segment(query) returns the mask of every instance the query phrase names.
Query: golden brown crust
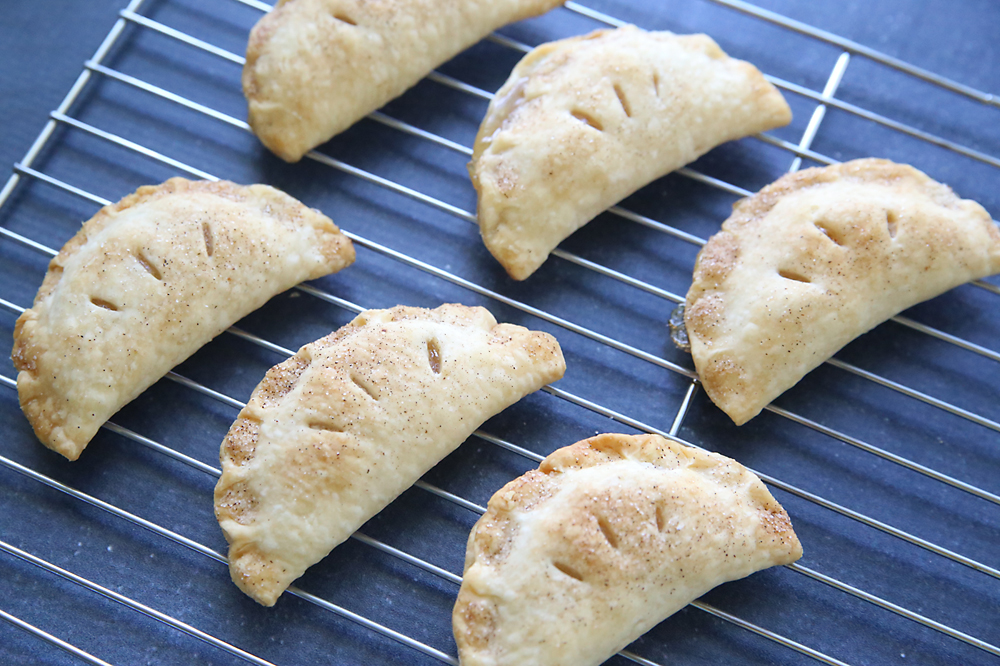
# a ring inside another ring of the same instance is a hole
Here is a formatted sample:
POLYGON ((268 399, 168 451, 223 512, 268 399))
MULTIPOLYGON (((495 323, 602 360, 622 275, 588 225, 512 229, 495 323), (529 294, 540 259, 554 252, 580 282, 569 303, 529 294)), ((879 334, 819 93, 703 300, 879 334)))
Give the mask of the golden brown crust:
POLYGON ((686 303, 685 321, 695 364, 707 393, 738 425, 747 421, 778 395, 852 339, 904 309, 962 283, 1000 271, 1000 231, 980 205, 957 197, 950 189, 909 166, 878 159, 864 159, 829 167, 808 169, 784 177, 736 204, 732 215, 699 253, 686 303))
POLYGON ((468 172, 478 195, 478 218, 485 245, 514 279, 524 280, 539 267, 559 242, 605 209, 646 184, 697 158, 718 144, 789 123, 792 114, 781 95, 753 65, 729 58, 707 35, 681 36, 627 26, 541 45, 521 60, 494 98, 478 132, 468 172))
POLYGON ((75 460, 100 425, 118 409, 200 345, 271 296, 302 279, 313 279, 348 266, 354 259, 354 249, 329 218, 277 190, 263 185, 242 186, 227 182, 190 181, 175 177, 158 186, 145 186, 116 203, 103 207, 67 242, 50 264, 32 307, 21 314, 15 326, 12 358, 18 371, 18 389, 21 406, 42 443, 75 460), (269 261, 272 267, 246 269, 267 251, 260 244, 280 237, 293 244, 296 259, 269 261), (214 262, 226 270, 226 284, 213 287, 210 274, 214 262), (215 289, 223 299, 243 292, 251 299, 245 303, 212 301, 215 289), (157 335, 167 335, 166 345, 157 346, 157 335), (190 309, 201 305, 212 310, 211 314, 190 309), (181 333, 186 319, 193 330, 181 333))
POLYGON ((299 350, 293 357, 269 370, 220 447, 223 472, 215 491, 216 515, 230 545, 230 573, 235 584, 261 604, 273 605, 287 586, 464 440, 483 420, 535 389, 562 376, 565 366, 558 344, 551 336, 508 324, 498 324, 486 309, 447 304, 433 310, 403 306, 364 312, 343 328, 299 350))
POLYGON ((260 20, 250 33, 243 73, 243 89, 248 102, 248 122, 266 147, 286 161, 296 162, 310 149, 322 143, 413 86, 432 69, 505 24, 540 14, 560 4, 562 0, 469 0, 444 6, 437 0, 296 0, 282 3, 260 20))
POLYGON ((633 436, 606 433, 555 451, 535 469, 508 484, 491 498, 486 512, 470 533, 464 579, 452 618, 462 666, 501 666, 525 663, 599 664, 646 629, 720 582, 744 576, 763 567, 792 562, 801 557, 801 547, 784 510, 755 476, 732 459, 682 446, 655 435, 633 436))

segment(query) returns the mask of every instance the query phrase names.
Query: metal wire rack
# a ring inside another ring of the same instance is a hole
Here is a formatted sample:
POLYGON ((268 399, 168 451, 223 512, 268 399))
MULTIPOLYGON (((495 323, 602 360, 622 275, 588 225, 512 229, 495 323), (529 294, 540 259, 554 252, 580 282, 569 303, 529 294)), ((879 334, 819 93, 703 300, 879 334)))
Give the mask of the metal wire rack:
MULTIPOLYGON (((449 619, 469 529, 493 491, 555 449, 599 431, 652 432, 731 455, 758 472, 792 516, 807 553, 801 562, 723 586, 664 623, 615 658, 624 663, 1000 663, 1000 483, 997 284, 985 279, 894 318, 845 349, 746 426, 736 429, 701 394, 689 358, 670 347, 664 321, 686 290, 695 253, 735 201, 789 170, 873 154, 911 163, 996 212, 1000 143, 995 96, 789 17, 737 0, 689 0, 668 5, 612 0, 568 4, 544 17, 506 28, 441 68, 411 91, 294 166, 280 164, 260 149, 244 121, 238 74, 246 32, 268 6, 255 0, 132 0, 0 193, 0 325, 10 337, 17 314, 29 305, 49 259, 97 207, 171 175, 274 184, 331 215, 360 249, 356 266, 280 296, 205 348, 109 421, 78 463, 67 463, 40 448, 18 409, 12 365, 0 373, 0 417, 5 426, 2 466, 0 656, 13 663, 456 663, 449 619), (369 307, 447 302, 487 305, 499 318, 556 333, 568 357, 567 377, 488 422, 473 438, 304 577, 274 609, 259 609, 229 583, 210 498, 219 441, 265 369, 369 307), (480 245, 464 163, 487 100, 529 45, 623 22, 679 32, 707 31, 732 54, 756 63, 788 97, 797 118, 790 127, 719 148, 695 164, 646 188, 569 239, 527 283, 510 282, 480 245)), ((959 54, 940 61, 968 75, 968 61, 959 54)), ((864 11, 892 16, 893 4, 864 11)))

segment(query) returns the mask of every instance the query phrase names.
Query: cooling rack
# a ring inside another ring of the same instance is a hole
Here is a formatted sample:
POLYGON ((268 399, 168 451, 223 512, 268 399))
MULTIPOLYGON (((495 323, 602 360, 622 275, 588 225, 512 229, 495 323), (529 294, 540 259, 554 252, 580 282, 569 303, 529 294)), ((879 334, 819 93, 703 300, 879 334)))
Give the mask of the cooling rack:
POLYGON ((502 30, 445 65, 407 93, 293 166, 270 157, 247 131, 239 78, 247 32, 268 6, 253 0, 131 0, 0 194, 0 336, 9 346, 17 314, 30 304, 49 259, 98 208, 144 185, 177 175, 273 184, 328 214, 355 240, 359 261, 349 269, 282 294, 211 343, 111 419, 75 464, 41 448, 19 411, 9 359, 0 371, 0 502, 0 663, 172 664, 177 663, 457 663, 449 622, 469 531, 492 492, 553 450, 598 432, 655 432, 732 456, 757 472, 789 512, 806 550, 802 561, 722 586, 652 630, 611 663, 668 664, 849 663, 1000 664, 1000 395, 996 280, 979 281, 909 310, 851 344, 747 425, 737 429, 700 393, 690 358, 670 345, 665 321, 686 292, 696 252, 737 200, 790 170, 872 155, 913 164, 998 215, 1000 123, 996 8, 984 1, 957 8, 934 2, 771 3, 767 9, 735 0, 587 0, 502 30), (487 422, 469 441, 308 573, 271 610, 259 607, 232 587, 224 562, 225 544, 211 511, 219 445, 235 415, 268 367, 367 308, 406 304, 432 307, 444 302, 484 305, 500 319, 551 332, 560 339, 569 365, 566 377, 487 422), (509 280, 482 247, 474 221, 475 198, 464 168, 489 98, 528 46, 624 22, 682 33, 708 32, 732 55, 755 62, 783 92, 796 114, 791 126, 717 148, 688 168, 655 182, 570 237, 538 273, 522 284, 509 280))

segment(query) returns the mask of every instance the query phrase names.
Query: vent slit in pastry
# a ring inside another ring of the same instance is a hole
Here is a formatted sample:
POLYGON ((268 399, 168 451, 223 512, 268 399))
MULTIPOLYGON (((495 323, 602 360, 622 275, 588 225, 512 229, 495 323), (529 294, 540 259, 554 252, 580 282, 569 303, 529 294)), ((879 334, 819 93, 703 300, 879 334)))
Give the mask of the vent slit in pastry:
POLYGON ((135 255, 137 261, 146 272, 158 281, 162 281, 162 273, 156 266, 154 262, 150 261, 140 249, 135 255))
POLYGON ((755 195, 737 202, 731 216, 699 253, 686 301, 684 318, 695 366, 708 396, 739 426, 755 416, 760 410, 852 340, 905 309, 967 282, 1000 272, 1000 230, 980 204, 959 198, 948 188, 911 167, 877 159, 863 159, 828 167, 808 169, 784 176, 755 195), (815 289, 792 284, 789 280, 808 281, 815 289))
POLYGON ((559 561, 553 561, 553 566, 560 572, 569 577, 581 582, 585 582, 582 574, 567 563, 559 561))
POLYGON ((778 274, 785 279, 805 283, 811 283, 810 278, 793 270, 785 269, 779 269, 778 274))
POLYGON ((597 514, 596 517, 599 528, 602 534, 612 548, 618 548, 618 538, 614 532, 612 527, 607 518, 600 514, 597 514))
POLYGON ((175 178, 157 186, 146 186, 117 203, 104 207, 85 224, 52 261, 32 306, 17 319, 12 357, 18 371, 17 386, 21 407, 42 443, 70 459, 76 459, 108 418, 211 339, 279 293, 304 280, 318 278, 349 265, 355 259, 352 244, 327 217, 279 191, 263 185, 241 186, 226 182, 198 182, 175 178), (140 270, 156 279, 146 280, 140 270))
POLYGON ((206 253, 209 258, 213 255, 215 242, 211 226, 208 222, 202 222, 201 226, 206 253))
POLYGON ((440 374, 441 370, 441 359, 440 350, 437 341, 431 338, 427 343, 428 362, 431 369, 435 374, 440 374))
POLYGON ((661 621, 722 582, 744 577, 767 567, 795 562, 803 552, 787 515, 758 478, 736 462, 717 454, 690 449, 657 436, 601 435, 555 451, 538 466, 495 493, 469 536, 463 580, 453 613, 453 628, 462 666, 597 666, 661 621), (606 547, 606 537, 611 531, 616 537, 615 550, 606 547))
POLYGON ((96 297, 91 297, 90 301, 94 305, 101 308, 111 311, 118 311, 119 309, 116 305, 106 300, 96 297))
POLYGON ((588 112, 578 109, 571 110, 571 115, 578 120, 598 131, 603 131, 603 124, 598 119, 588 112))
POLYGON ((333 16, 336 20, 352 26, 357 26, 357 22, 345 14, 341 13, 334 13, 333 16))
MULTIPOLYGON (((830 241, 839 246, 843 246, 844 243, 840 233, 836 231, 832 225, 820 221, 816 221, 815 225, 830 241)), ((890 235, 894 236, 894 230, 890 229, 890 235)))
POLYGON ((619 83, 615 83, 613 87, 616 95, 626 116, 631 118, 631 114, 630 105, 619 83))
POLYGON ((888 233, 891 239, 895 239, 897 231, 897 221, 898 217, 894 211, 888 210, 886 213, 886 224, 888 233))
POLYGON ((288 585, 337 546, 470 436, 481 423, 524 396, 561 377, 566 367, 559 346, 551 335, 497 322, 485 309, 446 304, 433 310, 405 307, 367 311, 341 329, 302 348, 296 355, 271 369, 252 394, 221 446, 222 475, 215 489, 216 515, 228 542, 232 581, 259 603, 272 606, 288 585), (446 373, 433 369, 428 350, 437 348, 439 359, 447 359, 446 373), (378 387, 377 403, 360 393, 356 386, 378 387))
POLYGON ((681 36, 627 26, 541 45, 525 56, 496 94, 477 133, 468 172, 478 195, 477 215, 484 244, 512 278, 522 281, 536 271, 560 242, 596 216, 650 182, 693 161, 721 143, 787 124, 792 114, 780 93, 752 65, 727 57, 711 39, 703 35, 681 36))
POLYGON ((377 402, 379 399, 379 394, 377 387, 356 373, 352 373, 350 377, 352 383, 363 391, 368 397, 377 402))

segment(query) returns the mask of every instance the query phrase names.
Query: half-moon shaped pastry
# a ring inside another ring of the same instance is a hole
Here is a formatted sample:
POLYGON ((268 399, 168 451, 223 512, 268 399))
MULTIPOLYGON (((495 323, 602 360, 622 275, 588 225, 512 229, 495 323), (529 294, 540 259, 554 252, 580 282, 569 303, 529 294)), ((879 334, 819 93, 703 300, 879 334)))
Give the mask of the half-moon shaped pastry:
POLYGON ((306 153, 410 88, 430 71, 503 25, 544 13, 564 0, 464 0, 455 3, 438 0, 282 0, 273 11, 261 18, 250 34, 243 73, 243 90, 248 102, 248 123, 267 148, 286 161, 296 162, 306 153))
POLYGON ((497 322, 486 309, 447 304, 433 310, 401 306, 386 310, 369 310, 338 331, 300 349, 292 358, 272 368, 255 390, 220 447, 223 473, 215 492, 216 515, 228 541, 231 577, 240 589, 263 605, 272 606, 289 584, 326 555, 464 441, 489 417, 564 374, 565 364, 557 341, 548 334, 497 322))
POLYGON ((306 279, 314 279, 346 267, 355 260, 352 244, 327 217, 279 191, 264 185, 241 186, 226 182, 189 181, 177 177, 157 186, 145 186, 115 204, 104 207, 79 230, 52 261, 32 307, 20 315, 15 326, 12 358, 18 372, 17 385, 21 407, 43 444, 74 461, 108 418, 215 336, 277 294, 306 279))
POLYGON ((555 451, 534 470, 511 482, 490 498, 487 511, 474 527, 468 541, 464 578, 453 614, 454 633, 462 666, 583 666, 600 664, 658 623, 719 584, 771 566, 795 562, 803 552, 786 513, 755 475, 727 457, 681 446, 656 435, 636 436, 609 434, 595 437, 555 451))
POLYGON ((478 217, 484 244, 512 277, 521 281, 533 273, 562 240, 612 205, 648 183, 692 161, 721 143, 790 123, 792 113, 780 93, 752 65, 729 57, 706 35, 680 36, 665 32, 646 32, 632 25, 541 45, 523 58, 492 101, 477 136, 469 171, 478 195, 478 217))
POLYGON ((708 396, 739 425, 754 417, 762 408, 853 339, 906 308, 966 282, 1000 272, 1000 231, 980 204, 959 198, 948 188, 911 167, 877 159, 864 159, 833 166, 809 169, 788 175, 736 204, 732 215, 699 253, 686 303, 685 322, 696 368, 708 396))

